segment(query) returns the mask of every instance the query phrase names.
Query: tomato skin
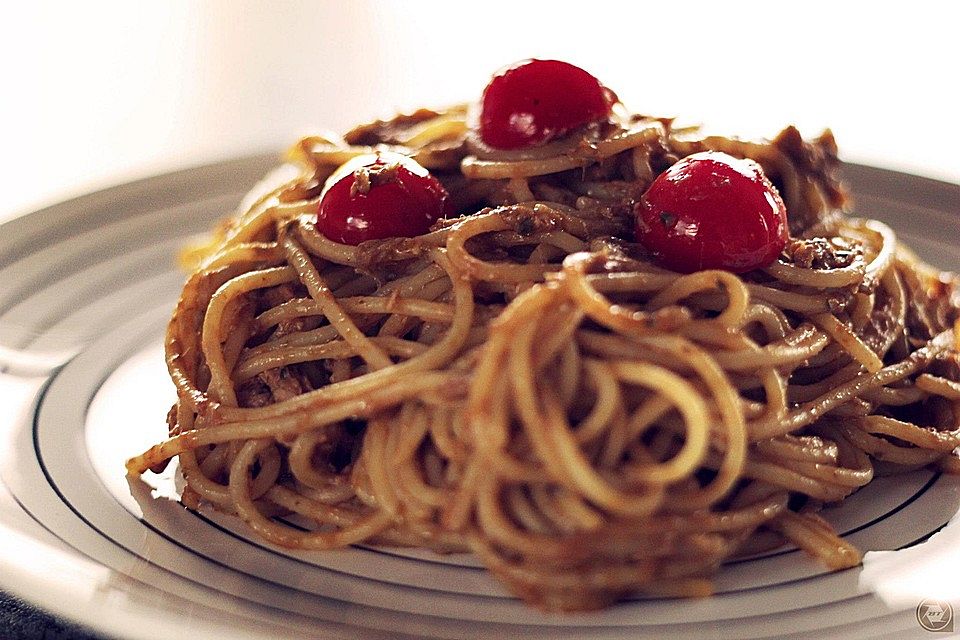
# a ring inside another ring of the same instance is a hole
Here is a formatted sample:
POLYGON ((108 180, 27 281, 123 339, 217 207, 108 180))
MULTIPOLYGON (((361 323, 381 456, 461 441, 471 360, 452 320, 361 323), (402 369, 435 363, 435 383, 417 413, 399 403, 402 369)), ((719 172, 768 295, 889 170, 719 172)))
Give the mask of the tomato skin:
POLYGON ((479 122, 479 137, 484 144, 492 148, 504 150, 529 148, 549 142, 584 124, 609 116, 618 98, 592 75, 580 68, 562 61, 527 59, 498 71, 489 82, 482 95, 479 122))
POLYGON ((741 273, 768 266, 779 256, 789 238, 785 205, 776 189, 767 178, 759 164, 749 159, 738 159, 721 152, 706 151, 683 158, 657 177, 635 206, 637 240, 646 246, 663 266, 685 274, 706 269, 719 269, 741 273))
POLYGON ((344 244, 356 245, 369 240, 396 237, 412 237, 426 233, 436 221, 452 213, 451 201, 448 193, 441 183, 423 167, 410 158, 396 153, 382 152, 355 158, 338 169, 328 180, 318 207, 316 225, 319 232, 332 241, 344 244))

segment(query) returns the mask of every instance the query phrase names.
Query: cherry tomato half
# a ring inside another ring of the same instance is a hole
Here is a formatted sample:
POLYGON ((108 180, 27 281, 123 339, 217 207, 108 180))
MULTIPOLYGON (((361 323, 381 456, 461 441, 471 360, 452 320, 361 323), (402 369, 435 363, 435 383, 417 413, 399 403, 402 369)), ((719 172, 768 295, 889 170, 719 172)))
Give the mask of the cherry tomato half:
POLYGON ((706 269, 721 269, 740 273, 767 266, 774 261, 783 249, 788 237, 787 215, 783 201, 758 164, 752 160, 735 158, 722 152, 706 151, 683 158, 657 177, 635 206, 637 240, 645 245, 666 268, 685 273, 706 269))
POLYGON ((529 59, 519 62, 496 73, 482 93, 478 135, 484 144, 495 149, 520 149, 539 145, 561 136, 582 125, 608 116, 617 97, 592 75, 580 68, 562 61, 529 59))
POLYGON ((423 167, 410 158, 396 153, 382 152, 355 158, 341 167, 329 179, 318 208, 317 229, 329 239, 339 243, 355 245, 368 240, 392 237, 411 237, 426 233, 434 222, 452 212, 449 195, 443 185, 423 167))

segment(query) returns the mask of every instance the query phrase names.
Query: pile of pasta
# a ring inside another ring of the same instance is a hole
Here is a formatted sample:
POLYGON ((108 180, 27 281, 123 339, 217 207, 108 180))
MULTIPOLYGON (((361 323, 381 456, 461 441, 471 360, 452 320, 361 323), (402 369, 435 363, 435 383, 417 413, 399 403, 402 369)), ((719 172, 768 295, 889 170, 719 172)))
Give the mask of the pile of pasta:
POLYGON ((359 127, 343 137, 307 137, 289 151, 297 176, 262 188, 205 243, 187 253, 194 266, 169 325, 165 355, 179 397, 169 416, 170 437, 127 463, 131 475, 161 469, 174 457, 186 482, 181 501, 234 514, 265 540, 286 547, 321 550, 363 543, 471 552, 516 595, 545 610, 592 610, 634 593, 705 595, 724 560, 790 542, 836 569, 859 564, 860 553, 837 535, 817 512, 843 500, 880 474, 930 467, 959 472, 960 400, 955 279, 920 262, 884 223, 846 214, 847 200, 836 177, 837 149, 829 132, 807 143, 792 126, 769 141, 751 142, 715 135, 665 119, 620 113, 554 143, 523 151, 492 151, 475 141, 463 108, 409 114, 359 127), (714 270, 682 274, 661 268, 632 237, 634 203, 656 176, 682 157, 707 149, 756 160, 781 192, 792 236, 780 258, 767 268, 738 275, 714 270), (342 246, 317 233, 315 216, 324 181, 354 156, 387 150, 413 157, 446 186, 457 212, 424 235, 342 246))

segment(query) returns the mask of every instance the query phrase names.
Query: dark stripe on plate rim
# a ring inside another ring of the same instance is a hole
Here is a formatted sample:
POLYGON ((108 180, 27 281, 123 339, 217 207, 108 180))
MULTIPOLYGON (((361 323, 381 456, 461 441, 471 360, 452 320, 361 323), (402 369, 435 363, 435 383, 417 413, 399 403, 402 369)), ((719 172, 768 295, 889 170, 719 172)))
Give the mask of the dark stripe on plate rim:
MULTIPOLYGON (((933 473, 930 479, 908 499, 887 512, 865 523, 852 528, 844 533, 839 534, 841 538, 854 534, 873 526, 894 515, 911 504, 932 488, 944 473, 938 471, 933 473)), ((728 566, 746 563, 799 552, 800 548, 794 547, 771 552, 762 555, 733 560, 723 565, 728 566)))
MULTIPOLYGON (((926 483, 911 496, 897 506, 865 523, 856 526, 840 534, 841 538, 854 534, 871 527, 894 515, 921 497, 935 485, 942 475, 940 471, 934 473, 926 483)), ((485 568, 466 564, 445 562, 423 558, 413 557, 368 545, 355 543, 352 547, 359 550, 389 557, 426 564, 430 564, 476 571, 485 571, 485 568)), ((763 554, 724 562, 721 566, 730 566, 767 559, 800 552, 798 547, 785 548, 763 554)), ((274 519, 300 531, 306 532, 310 530, 285 518, 278 517, 274 519)))
MULTIPOLYGON (((942 476, 942 472, 938 471, 934 473, 928 481, 911 496, 897 506, 865 523, 854 527, 840 534, 840 537, 846 537, 876 525, 899 512, 921 497, 932 488, 942 476)), ((402 560, 425 564, 431 564, 475 571, 486 571, 485 567, 479 567, 457 563, 449 563, 423 558, 412 557, 367 545, 351 545, 357 549, 402 560)), ((763 560, 767 559, 800 552, 799 548, 794 547, 775 551, 762 555, 724 562, 722 566, 730 566, 763 560)), ((277 518, 286 524, 302 531, 308 530, 285 519, 277 518)), ((738 593, 743 590, 720 591, 713 595, 720 595, 738 593)), ((924 535, 928 537, 944 527, 946 523, 935 530, 924 535)), ((767 585, 769 587, 777 586, 786 582, 767 585)), ((834 572, 829 571, 817 575, 828 575, 834 572)), ((754 589, 753 586, 742 590, 754 589)), ((914 542, 905 546, 911 546, 914 542)))
MULTIPOLYGON (((37 397, 32 422, 32 440, 36 458, 43 474, 54 493, 83 523, 102 537, 125 551, 145 560, 152 565, 179 576, 166 568, 155 564, 138 553, 110 537, 92 523, 67 499, 48 471, 39 446, 39 418, 40 410, 55 379, 66 368, 61 366, 44 384, 37 397)), ((187 510, 203 521, 235 539, 276 556, 285 558, 315 570, 317 569, 353 579, 366 580, 393 588, 408 589, 430 593, 454 593, 464 597, 498 600, 516 600, 511 596, 494 596, 483 594, 466 594, 378 580, 311 563, 289 556, 263 544, 246 538, 235 532, 216 523, 204 515, 193 510, 187 510)), ((193 549, 140 518, 140 523, 167 541, 197 557, 228 570, 274 585, 285 590, 335 600, 335 598, 302 591, 289 586, 233 567, 193 549)), ((717 592, 713 596, 733 595, 764 589, 769 589, 792 585, 848 570, 839 572, 825 571, 816 574, 782 582, 717 592)), ((942 474, 938 472, 916 493, 898 507, 866 524, 851 530, 845 536, 873 525, 903 509, 932 487, 942 474)), ((624 599, 623 603, 674 600, 678 598, 638 596, 624 599)), ((87 407, 109 377, 107 373, 94 385, 87 407)), ((403 560, 418 563, 446 564, 423 559, 400 556, 403 560)), ((799 551, 791 548, 773 555, 783 555, 799 551)), ((210 586, 190 578, 185 578, 201 586, 210 586)), ((461 565, 451 565, 455 569, 461 565)), ((473 570, 481 568, 468 567, 473 570)))

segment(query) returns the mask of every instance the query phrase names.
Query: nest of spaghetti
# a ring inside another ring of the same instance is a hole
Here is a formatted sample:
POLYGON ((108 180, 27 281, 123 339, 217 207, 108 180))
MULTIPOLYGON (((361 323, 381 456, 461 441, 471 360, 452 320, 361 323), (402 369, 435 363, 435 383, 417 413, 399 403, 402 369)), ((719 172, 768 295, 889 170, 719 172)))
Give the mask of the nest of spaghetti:
POLYGON ((530 152, 490 152, 472 140, 462 107, 440 112, 426 110, 357 128, 343 137, 306 137, 289 153, 297 174, 256 194, 191 257, 197 260, 168 327, 165 356, 179 397, 169 415, 170 437, 127 463, 132 475, 160 469, 174 457, 186 482, 181 502, 235 514, 263 539, 285 547, 320 550, 364 543, 471 552, 517 596, 546 610, 581 610, 604 607, 629 594, 705 595, 724 560, 786 543, 799 546, 833 569, 855 566, 861 556, 817 514, 882 475, 927 467, 959 472, 960 405, 955 278, 924 265, 880 222, 848 216, 831 134, 806 143, 792 127, 769 141, 749 142, 676 126, 671 120, 632 115, 612 119, 530 152), (656 176, 680 158, 701 150, 718 150, 759 162, 785 200, 792 238, 776 263, 745 274, 706 270, 685 275, 662 269, 631 237, 632 205, 656 176), (323 182, 340 164, 359 154, 386 149, 414 157, 444 183, 460 212, 422 236, 340 246, 316 232, 316 211, 323 182))

